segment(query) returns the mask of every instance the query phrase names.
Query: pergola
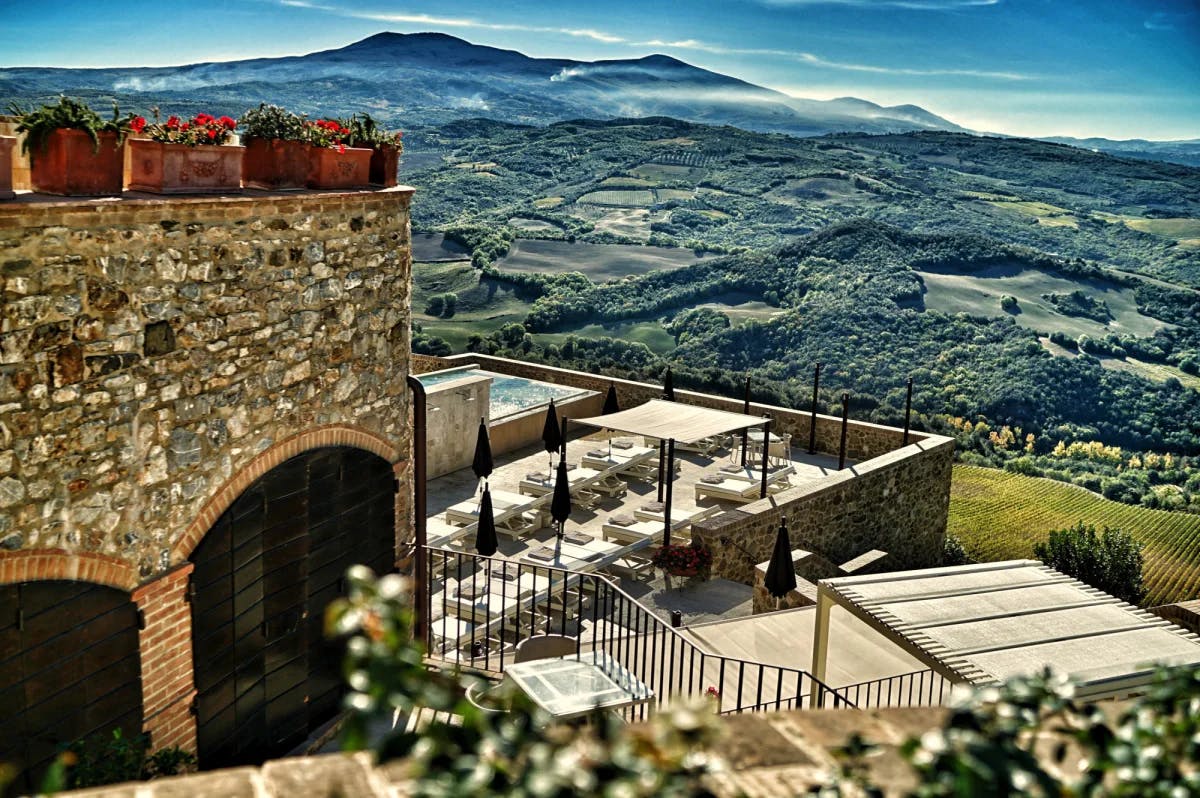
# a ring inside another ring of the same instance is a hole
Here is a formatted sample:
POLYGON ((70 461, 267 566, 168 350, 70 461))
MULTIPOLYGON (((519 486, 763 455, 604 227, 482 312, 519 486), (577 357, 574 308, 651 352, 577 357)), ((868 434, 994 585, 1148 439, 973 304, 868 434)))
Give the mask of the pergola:
POLYGON ((674 479, 674 455, 676 443, 692 444, 707 438, 762 426, 764 430, 762 469, 762 496, 766 497, 770 424, 770 418, 738 413, 655 399, 633 408, 615 413, 588 418, 570 419, 572 423, 655 439, 660 442, 659 472, 660 498, 661 488, 665 483, 664 514, 664 545, 670 543, 671 521, 672 485, 674 479))
POLYGON ((1090 700, 1133 694, 1150 682, 1156 665, 1200 665, 1200 637, 1031 559, 827 579, 819 583, 812 674, 824 680, 829 647, 830 609, 836 603, 951 681, 976 685, 997 684, 1015 676, 1031 674, 1048 665, 1067 674, 1077 683, 1077 696, 1090 700))

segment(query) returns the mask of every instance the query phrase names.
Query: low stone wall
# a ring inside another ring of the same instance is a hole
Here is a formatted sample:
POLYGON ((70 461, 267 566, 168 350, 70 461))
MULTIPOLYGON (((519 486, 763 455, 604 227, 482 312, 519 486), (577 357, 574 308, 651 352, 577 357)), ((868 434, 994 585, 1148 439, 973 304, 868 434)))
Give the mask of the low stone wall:
MULTIPOLYGON (((620 406, 627 408, 661 397, 663 386, 625 380, 538 364, 473 353, 445 357, 414 355, 412 368, 415 374, 474 363, 485 369, 506 374, 597 391, 604 397, 610 384, 615 385, 620 406)), ((903 430, 851 419, 847 429, 847 458, 857 461, 869 459, 900 448, 903 444, 903 430)), ((771 417, 773 433, 791 433, 794 445, 807 446, 811 426, 811 413, 751 402, 751 412, 771 417)), ((841 418, 817 414, 817 451, 837 456, 839 449, 841 426, 841 418)), ((679 389, 675 391, 677 402, 741 413, 743 409, 743 401, 679 389)), ((913 443, 939 437, 911 431, 908 442, 913 443)))
POLYGON ((887 551, 892 569, 901 570, 940 565, 948 514, 954 440, 937 436, 927 436, 925 440, 858 464, 811 484, 794 488, 692 525, 693 536, 707 543, 714 552, 713 575, 752 585, 755 563, 770 559, 781 518, 786 517, 790 540, 794 546, 817 552, 838 564, 874 548, 887 551))

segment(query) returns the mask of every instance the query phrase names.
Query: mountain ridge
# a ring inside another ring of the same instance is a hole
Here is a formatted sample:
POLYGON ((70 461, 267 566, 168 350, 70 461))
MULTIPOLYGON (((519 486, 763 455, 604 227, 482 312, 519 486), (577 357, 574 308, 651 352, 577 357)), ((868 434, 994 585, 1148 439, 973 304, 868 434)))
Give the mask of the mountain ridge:
POLYGON ((752 130, 807 135, 846 131, 882 133, 932 129, 966 130, 917 106, 897 106, 895 110, 852 97, 835 100, 801 99, 659 53, 631 59, 581 60, 532 57, 518 51, 477 44, 437 31, 407 34, 383 31, 344 46, 301 55, 173 66, 76 69, 29 67, 0 68, 0 92, 21 101, 43 101, 63 92, 96 101, 114 99, 133 106, 157 103, 217 104, 217 112, 236 113, 261 101, 274 102, 309 114, 340 114, 366 110, 388 124, 439 124, 461 116, 464 111, 482 112, 504 121, 539 124, 581 117, 673 116, 698 122, 728 124, 752 130), (281 97, 263 97, 262 87, 273 83, 281 97))

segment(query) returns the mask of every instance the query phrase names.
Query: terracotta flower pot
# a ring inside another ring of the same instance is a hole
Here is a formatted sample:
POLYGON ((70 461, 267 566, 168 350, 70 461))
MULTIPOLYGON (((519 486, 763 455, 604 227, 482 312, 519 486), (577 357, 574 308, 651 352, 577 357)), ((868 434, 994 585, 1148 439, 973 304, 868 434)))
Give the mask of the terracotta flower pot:
POLYGON ((665 569, 669 575, 677 577, 693 577, 698 576, 700 572, 698 568, 690 567, 672 567, 665 569))
POLYGON ((305 187, 309 169, 309 145, 303 142, 274 139, 249 139, 244 141, 245 148, 242 164, 242 180, 245 187, 271 190, 290 189, 300 189, 305 187))
POLYGON ((122 189, 124 161, 124 147, 117 147, 117 134, 113 132, 98 133, 99 147, 94 153, 92 140, 84 130, 60 129, 51 133, 43 150, 31 149, 31 182, 35 192, 72 196, 100 196, 120 194, 122 189))
POLYGON ((308 187, 316 189, 337 189, 364 188, 368 186, 370 174, 370 163, 372 150, 365 148, 345 148, 341 152, 336 148, 314 147, 310 148, 309 159, 308 187))
POLYGON ((13 154, 17 139, 14 137, 0 136, 0 199, 9 199, 14 196, 13 187, 13 154))
POLYGON ((397 186, 400 151, 398 147, 390 145, 381 145, 372 149, 370 164, 370 175, 369 179, 371 186, 392 187, 397 186))
POLYGON ((131 159, 129 189, 162 194, 189 193, 221 193, 240 192, 244 147, 228 145, 212 146, 195 146, 135 139, 130 141, 131 159))

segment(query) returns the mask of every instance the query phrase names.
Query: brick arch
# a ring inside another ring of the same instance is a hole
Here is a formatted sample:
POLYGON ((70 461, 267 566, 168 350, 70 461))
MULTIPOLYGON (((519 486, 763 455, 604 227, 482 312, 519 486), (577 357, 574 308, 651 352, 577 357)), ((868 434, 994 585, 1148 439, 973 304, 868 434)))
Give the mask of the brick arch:
POLYGON ((311 449, 340 446, 357 448, 373 453, 395 466, 401 455, 400 449, 383 437, 359 427, 343 424, 335 424, 311 428, 277 443, 258 455, 222 485, 208 500, 182 536, 171 548, 170 561, 174 565, 188 558, 204 536, 227 508, 251 485, 270 470, 295 456, 311 449))
POLYGON ((74 552, 63 549, 32 549, 0 553, 0 584, 15 584, 24 582, 48 580, 62 580, 86 582, 114 588, 125 591, 131 591, 140 583, 140 576, 135 566, 112 556, 88 552, 74 552))

